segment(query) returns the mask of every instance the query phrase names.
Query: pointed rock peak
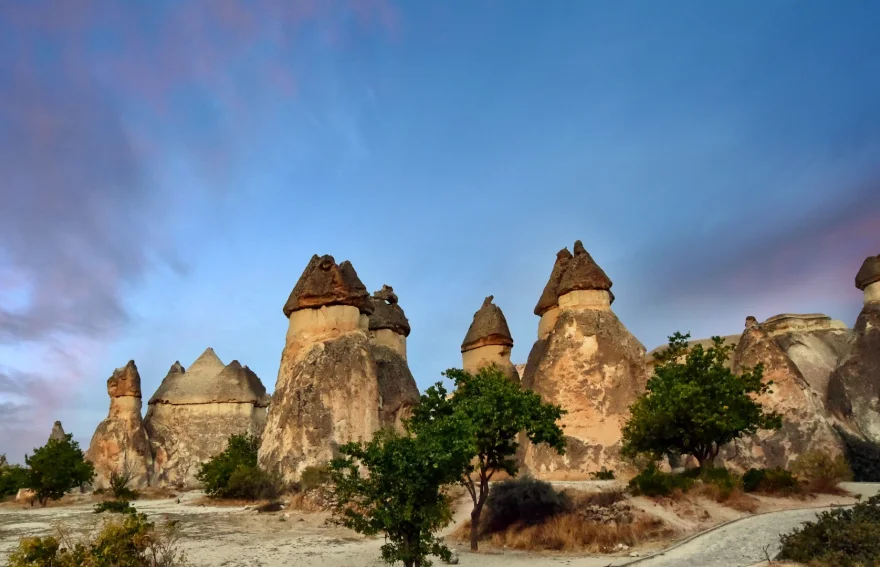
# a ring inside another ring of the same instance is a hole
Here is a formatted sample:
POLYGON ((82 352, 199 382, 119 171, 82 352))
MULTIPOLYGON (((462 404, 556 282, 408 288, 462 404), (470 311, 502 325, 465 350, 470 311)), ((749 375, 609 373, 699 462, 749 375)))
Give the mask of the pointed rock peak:
POLYGON ((382 329, 389 329, 406 338, 410 333, 411 329, 404 312, 398 303, 398 297, 394 292, 392 287, 387 285, 383 285, 382 289, 373 293, 372 298, 372 304, 375 310, 370 314, 369 323, 369 330, 374 331, 382 329))
POLYGON ((481 307, 475 314, 461 347, 462 352, 488 345, 498 345, 512 347, 514 343, 505 318, 500 308, 493 303, 494 297, 490 295, 484 301, 481 307))
POLYGON ((124 367, 116 369, 107 381, 107 385, 108 393, 111 398, 126 396, 130 396, 139 398, 142 396, 141 387, 141 379, 137 368, 134 361, 130 360, 124 367))
POLYGON ((748 329, 753 327, 758 326, 758 322, 756 318, 753 316, 747 316, 745 323, 745 328, 748 329))
POLYGON ((880 281, 880 255, 868 257, 863 263, 855 278, 855 285, 858 289, 863 291, 870 284, 880 281))
POLYGON ((534 310, 535 315, 541 316, 558 304, 558 291, 560 282, 572 258, 572 255, 567 248, 564 248, 557 253, 555 262, 550 277, 534 310))
POLYGON ((55 421, 49 438, 51 440, 60 440, 58 441, 64 440, 66 434, 64 430, 60 421, 55 421))
POLYGON ((574 246, 575 254, 571 260, 560 282, 557 292, 557 297, 576 290, 596 290, 609 291, 612 286, 611 280, 593 259, 583 246, 579 239, 574 246))
POLYGON ((359 278, 352 264, 347 260, 338 265, 332 255, 318 256, 314 254, 293 289, 283 309, 285 316, 289 317, 292 312, 303 309, 335 305, 348 305, 358 307, 362 313, 368 314, 373 311, 373 306, 366 288, 359 278))
POLYGON ((167 374, 171 375, 172 374, 182 374, 185 372, 185 368, 181 364, 179 361, 175 361, 173 365, 170 368, 167 374))
POLYGON ((239 370, 243 368, 239 361, 236 358, 232 361, 227 365, 226 365, 225 369, 230 369, 239 370))
POLYGON ((195 372, 218 372, 223 369, 225 365, 221 361, 212 348, 209 347, 193 362, 188 371, 191 374, 195 372))

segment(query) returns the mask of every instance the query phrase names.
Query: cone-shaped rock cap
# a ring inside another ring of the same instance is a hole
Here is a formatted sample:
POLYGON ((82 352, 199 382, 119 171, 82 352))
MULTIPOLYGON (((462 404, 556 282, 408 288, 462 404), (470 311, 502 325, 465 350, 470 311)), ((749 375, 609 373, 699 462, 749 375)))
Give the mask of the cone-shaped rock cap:
POLYGON ((404 312, 398 303, 398 298, 391 286, 383 285, 382 289, 373 293, 371 302, 374 309, 369 319, 369 330, 389 329, 405 337, 409 336, 411 329, 404 312))
POLYGON ((225 366, 210 347, 185 371, 178 361, 174 364, 149 403, 169 403, 177 405, 215 403, 252 403, 263 406, 268 403, 265 387, 256 375, 247 367, 242 365, 236 360, 225 366))
POLYGON ((337 264, 331 255, 320 256, 314 255, 293 289, 283 309, 285 316, 289 317, 292 312, 303 309, 335 305, 348 305, 358 307, 362 313, 369 314, 373 309, 369 294, 357 274, 351 263, 347 261, 337 264))
POLYGON ((108 393, 111 398, 129 396, 140 398, 142 396, 141 387, 141 379, 137 368, 134 361, 130 360, 126 366, 116 369, 107 381, 107 385, 108 393))
POLYGON ((537 305, 534 310, 535 315, 541 316, 558 304, 558 291, 560 283, 572 258, 571 254, 566 247, 559 251, 551 273, 550 278, 544 289, 537 305))
POLYGON ((472 350, 487 345, 499 345, 512 347, 514 343, 505 318, 500 308, 492 303, 494 296, 488 296, 484 301, 481 307, 475 314, 465 338, 461 346, 461 352, 472 350))
POLYGON ((880 255, 869 257, 865 260, 855 278, 855 285, 859 290, 863 290, 870 284, 880 281, 880 255))
POLYGON ((609 291, 612 286, 611 280, 597 264, 583 246, 579 239, 574 246, 574 254, 560 282, 557 297, 561 296, 576 290, 600 290, 609 291))

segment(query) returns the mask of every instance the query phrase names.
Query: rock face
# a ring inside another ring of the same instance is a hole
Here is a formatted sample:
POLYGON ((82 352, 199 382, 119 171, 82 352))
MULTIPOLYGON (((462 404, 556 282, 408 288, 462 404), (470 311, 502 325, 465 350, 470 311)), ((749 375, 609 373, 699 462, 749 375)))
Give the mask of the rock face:
POLYGON ((829 409, 842 420, 847 428, 876 443, 880 443, 880 256, 866 258, 856 278, 856 287, 864 292, 864 306, 857 319, 853 332, 853 343, 847 357, 833 372, 829 381, 827 404, 829 409))
POLYGON ((419 390, 408 366, 406 358, 406 341, 410 331, 410 325, 392 287, 383 284, 383 288, 372 295, 373 312, 369 317, 370 353, 376 364, 380 400, 379 413, 380 421, 383 426, 402 429, 402 420, 410 416, 412 408, 419 403, 419 390))
POLYGON ((3 469, 9 467, 8 463, 7 458, 5 454, 0 454, 0 469, 3 469))
POLYGON ((619 456, 621 429, 628 416, 628 407, 644 390, 646 379, 644 359, 645 349, 611 310, 611 281, 578 241, 574 247, 574 256, 566 248, 559 252, 549 280, 534 311, 541 317, 537 340, 531 350, 523 377, 523 385, 539 393, 547 401, 560 405, 569 413, 562 418, 567 446, 566 455, 560 456, 550 449, 523 444, 520 456, 523 465, 539 479, 584 479, 603 466, 618 470, 625 467, 619 456))
POLYGON ((265 424, 267 407, 270 400, 262 383, 252 371, 235 360, 225 366, 210 347, 186 370, 176 361, 150 401, 144 424, 154 456, 154 478, 159 485, 186 487, 196 486, 199 465, 224 450, 230 435, 246 433, 260 435, 265 424))
POLYGON ((518 371, 510 360, 511 350, 514 343, 505 318, 500 308, 493 303, 494 296, 488 296, 484 301, 481 307, 475 314, 461 347, 463 368, 466 372, 475 373, 482 368, 495 364, 504 372, 507 377, 518 382, 520 378, 518 371))
POLYGON ((379 371, 373 355, 377 342, 370 339, 370 315, 374 310, 373 303, 350 263, 337 264, 332 256, 316 257, 312 258, 293 290, 283 310, 289 321, 285 345, 259 456, 261 466, 279 472, 286 481, 296 480, 306 466, 323 464, 335 456, 338 446, 350 441, 369 438, 381 427, 379 371))
POLYGON ((131 475, 130 487, 141 488, 150 484, 153 462, 151 449, 141 414, 142 402, 140 377, 134 361, 129 361, 126 366, 116 369, 107 381, 107 388, 110 399, 110 407, 108 417, 99 424, 93 436, 85 457, 95 465, 96 478, 93 485, 97 488, 107 488, 112 473, 127 473, 131 475))
POLYGON ((726 462, 743 468, 756 467, 787 467, 796 458, 807 451, 818 450, 832 456, 842 455, 844 449, 842 441, 834 429, 824 406, 824 388, 828 381, 828 376, 839 355, 832 352, 834 346, 845 347, 847 331, 823 315, 794 315, 786 314, 773 317, 761 324, 749 321, 734 353, 732 368, 736 373, 763 363, 765 381, 772 381, 771 392, 760 397, 759 401, 768 409, 781 413, 783 420, 782 429, 775 431, 761 431, 724 449, 720 455, 726 462), (813 352, 806 350, 810 346, 829 348, 813 352))
POLYGON ((48 439, 51 440, 63 441, 66 434, 60 421, 55 421, 52 430, 48 439))

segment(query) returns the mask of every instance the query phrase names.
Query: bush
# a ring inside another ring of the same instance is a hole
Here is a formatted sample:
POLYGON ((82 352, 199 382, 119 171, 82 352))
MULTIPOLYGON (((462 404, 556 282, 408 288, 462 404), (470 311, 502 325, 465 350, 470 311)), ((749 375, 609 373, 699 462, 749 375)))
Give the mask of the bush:
POLYGON ((136 509, 132 506, 129 501, 123 500, 112 500, 108 501, 104 501, 94 506, 94 513, 112 512, 113 513, 136 513, 136 509))
POLYGON ((847 460, 851 468, 853 475, 853 480, 860 482, 880 482, 880 445, 859 438, 848 433, 841 428, 836 427, 836 429, 844 441, 847 460))
POLYGON ((506 480, 495 484, 491 487, 487 503, 486 528, 488 532, 500 531, 513 524, 534 525, 541 523, 553 516, 571 510, 572 502, 568 495, 558 491, 549 483, 525 476, 521 478, 506 480))
POLYGON ((27 487, 27 483, 28 475, 27 470, 19 465, 12 465, 6 467, 0 468, 0 499, 10 496, 15 495, 19 489, 27 487))
POLYGON ((804 563, 817 564, 830 567, 849 567, 877 565, 880 558, 880 496, 874 496, 865 502, 855 505, 852 509, 837 508, 821 513, 816 522, 809 522, 792 532, 781 537, 781 550, 777 558, 804 563))
POLYGON ((832 458, 823 452, 813 451, 805 453, 798 457, 792 465, 792 472, 801 479, 807 482, 811 491, 817 492, 834 493, 840 490, 836 487, 840 482, 852 479, 852 473, 844 457, 832 458))
POLYGON ((603 466, 600 471, 591 472, 590 475, 591 479, 596 480, 615 480, 615 474, 613 470, 609 470, 603 466))
POLYGON ((95 536, 75 543, 66 533, 62 532, 58 536, 21 538, 18 546, 8 558, 8 567, 78 567, 82 566, 97 567, 174 567, 186 565, 185 555, 176 548, 178 536, 173 524, 167 523, 159 529, 141 513, 130 513, 121 518, 107 522, 95 536))
POLYGON ((309 466, 304 469, 300 477, 300 480, 298 484, 299 489, 303 491, 309 491, 324 485, 330 481, 330 469, 325 465, 321 465, 319 466, 309 466))
POLYGON ((721 502, 726 501, 734 492, 742 487, 742 478, 723 467, 706 467, 699 470, 699 480, 705 484, 714 487, 716 491, 715 499, 721 502))
POLYGON ((239 466, 231 475, 223 494, 224 498, 236 498, 252 500, 277 498, 282 492, 280 478, 255 466, 251 467, 239 466))
POLYGON ((662 472, 653 463, 643 470, 635 477, 631 479, 628 486, 633 495, 643 495, 651 497, 662 496, 669 496, 676 490, 687 491, 693 484, 694 480, 685 474, 673 474, 662 472))
POLYGON ((72 434, 66 434, 63 440, 51 439, 42 447, 33 450, 33 456, 24 456, 28 467, 27 487, 34 491, 39 502, 44 505, 51 499, 56 500, 61 498, 69 490, 86 485, 92 481, 95 475, 93 465, 88 461, 84 459, 84 455, 77 442, 72 440, 72 434))
POLYGON ((751 468, 742 476, 743 488, 745 492, 759 492, 771 494, 796 494, 801 492, 801 485, 792 473, 782 468, 776 467, 777 468, 765 469, 751 468))
POLYGON ((259 447, 259 438, 246 434, 229 436, 226 450, 201 465, 197 478, 203 485, 207 496, 215 498, 239 498, 252 500, 277 497, 282 492, 282 484, 280 478, 259 468, 257 464, 257 455, 259 447))
POLYGON ((116 500, 135 500, 139 497, 139 493, 127 486, 130 481, 132 476, 130 472, 124 470, 122 473, 112 472, 109 481, 110 489, 116 500))

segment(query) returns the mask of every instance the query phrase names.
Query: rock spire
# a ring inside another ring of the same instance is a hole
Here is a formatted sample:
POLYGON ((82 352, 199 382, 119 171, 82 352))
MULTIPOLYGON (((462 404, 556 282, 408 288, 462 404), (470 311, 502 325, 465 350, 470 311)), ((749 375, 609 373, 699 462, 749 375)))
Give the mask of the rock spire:
POLYGON ((462 358, 464 370, 473 373, 484 367, 495 364, 511 379, 519 381, 519 375, 515 367, 510 360, 511 350, 514 344, 505 316, 499 307, 493 303, 495 297, 490 295, 484 299, 482 306, 475 314, 461 346, 462 358))
POLYGON ((51 433, 50 432, 49 440, 64 441, 66 434, 63 428, 61 421, 55 421, 53 425, 51 433))

